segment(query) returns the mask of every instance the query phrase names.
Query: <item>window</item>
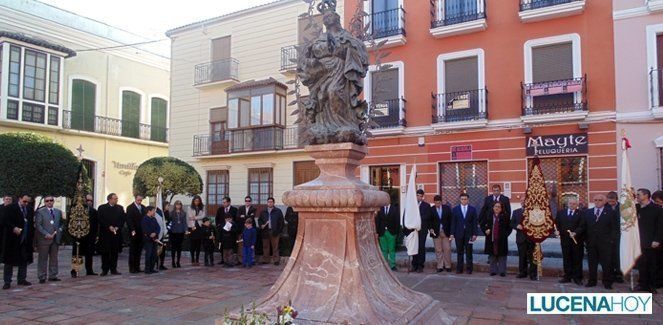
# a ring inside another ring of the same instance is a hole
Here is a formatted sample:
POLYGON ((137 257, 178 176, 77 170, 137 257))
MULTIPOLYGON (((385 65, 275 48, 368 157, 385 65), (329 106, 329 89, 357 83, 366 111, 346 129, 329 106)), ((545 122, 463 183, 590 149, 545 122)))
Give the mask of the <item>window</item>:
POLYGON ((400 0, 373 0, 368 2, 370 3, 370 9, 367 11, 370 13, 371 29, 372 29, 371 33, 374 39, 403 34, 401 27, 401 17, 400 0))
MULTIPOLYGON (((557 210, 566 208, 566 204, 569 198, 577 198, 581 202, 588 203, 588 174, 587 157, 582 156, 576 157, 540 158, 540 164, 546 184, 546 188, 551 199, 550 203, 553 214, 556 214, 557 210)), ((528 170, 531 169, 532 159, 528 158, 528 170)))
POLYGON ((483 161, 475 162, 452 162, 439 164, 440 174, 439 183, 440 187, 439 191, 444 203, 455 205, 459 204, 459 195, 464 192, 469 194, 470 204, 476 207, 481 206, 484 198, 488 192, 488 188, 487 184, 488 178, 488 173, 487 162, 483 161))
POLYGON ((141 99, 141 95, 132 91, 122 91, 122 136, 128 137, 139 138, 140 134, 140 122, 141 99))
POLYGON ((22 105, 22 121, 28 122, 39 123, 44 124, 44 106, 25 102, 22 105))
POLYGON ((58 125, 59 113, 59 109, 56 107, 52 107, 52 106, 48 108, 48 124, 51 125, 57 126, 58 125))
POLYGON ((239 99, 239 109, 240 113, 239 122, 239 127, 243 128, 249 126, 250 118, 250 111, 251 105, 249 101, 241 99, 240 101, 239 99))
POLYGON ((275 103, 275 93, 268 94, 256 95, 250 97, 250 99, 238 98, 233 98, 228 100, 228 124, 229 128, 245 128, 251 126, 272 125, 276 124, 283 125, 285 121, 285 111, 279 105, 285 105, 285 96, 277 95, 278 99, 277 106, 275 103))
POLYGON ((3 62, 3 48, 4 46, 1 42, 0 44, 0 87, 2 87, 2 80, 3 62))
POLYGON ((237 128, 238 124, 239 108, 239 100, 235 98, 236 99, 230 99, 228 102, 228 127, 231 128, 237 128))
POLYGON ((9 77, 8 90, 9 96, 15 97, 19 97, 20 74, 21 58, 21 48, 13 45, 10 46, 9 71, 9 77))
POLYGON ((47 54, 25 49, 25 57, 23 98, 42 102, 45 100, 46 66, 46 55, 47 54))
POLYGON ((207 196, 208 215, 214 215, 216 211, 222 204, 223 198, 229 195, 229 174, 227 170, 217 170, 213 171, 207 171, 207 186, 206 190, 207 196))
POLYGON ((389 194, 391 199, 392 204, 400 204, 400 166, 372 166, 370 169, 370 184, 377 187, 381 190, 389 194))
POLYGON ((59 102, 59 94, 60 62, 60 58, 52 56, 50 58, 50 67, 49 82, 50 80, 49 89, 49 103, 57 105, 59 102))
POLYGON ((154 141, 166 142, 167 124, 167 101, 161 98, 152 98, 151 103, 151 134, 150 139, 154 141))
POLYGON ((92 132, 95 131, 95 117, 96 111, 95 107, 96 103, 96 86, 94 83, 80 79, 73 79, 72 82, 71 115, 71 129, 88 131, 92 132))
POLYGON ((251 126, 261 125, 261 96, 253 96, 251 99, 251 117, 250 115, 251 122, 251 126))
POLYGON ((281 111, 281 121, 278 123, 282 125, 287 125, 287 108, 286 97, 284 96, 277 96, 278 100, 279 99, 281 111))
POLYGON ((85 159, 82 159, 82 163, 85 168, 85 170, 86 176, 90 183, 89 194, 91 194, 94 199, 95 195, 96 177, 95 178, 96 172, 96 163, 93 161, 85 159))
POLYGON ((272 168, 255 168, 248 170, 249 181, 248 183, 249 191, 249 195, 255 200, 257 204, 266 204, 268 198, 272 196, 273 184, 273 179, 272 168))
POLYGON ((405 120, 404 109, 404 65, 402 61, 382 63, 385 66, 389 66, 389 69, 378 70, 378 66, 370 66, 368 74, 364 81, 364 85, 365 97, 375 108, 379 112, 375 118, 375 121, 380 128, 385 128, 396 127, 404 125, 405 120))
POLYGON ((269 125, 274 124, 274 95, 272 94, 265 94, 267 95, 262 95, 262 124, 265 125, 269 125))
POLYGON ((18 120, 18 111, 19 103, 16 101, 12 100, 8 100, 7 105, 7 119, 18 120))

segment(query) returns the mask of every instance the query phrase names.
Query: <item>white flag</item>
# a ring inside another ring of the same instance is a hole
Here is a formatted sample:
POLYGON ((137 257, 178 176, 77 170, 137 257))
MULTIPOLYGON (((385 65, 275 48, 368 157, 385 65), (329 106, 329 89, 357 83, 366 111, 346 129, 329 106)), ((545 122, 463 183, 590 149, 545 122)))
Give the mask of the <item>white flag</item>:
POLYGON ((157 187, 156 197, 156 201, 155 203, 157 212, 155 216, 160 227, 160 232, 158 238, 159 240, 163 240, 167 232, 166 225, 165 214, 162 209, 163 209, 162 185, 157 187))
POLYGON ((404 240, 408 255, 414 255, 418 254, 418 232, 421 228, 421 220, 418 203, 416 196, 416 186, 415 182, 416 178, 416 165, 413 165, 407 187, 403 220, 403 226, 408 229, 414 229, 404 240))
POLYGON ((630 171, 630 164, 628 156, 628 150, 631 146, 627 138, 622 138, 622 159, 621 172, 620 203, 621 225, 620 256, 620 264, 622 273, 627 274, 634 266, 636 261, 641 254, 639 230, 637 215, 630 171))

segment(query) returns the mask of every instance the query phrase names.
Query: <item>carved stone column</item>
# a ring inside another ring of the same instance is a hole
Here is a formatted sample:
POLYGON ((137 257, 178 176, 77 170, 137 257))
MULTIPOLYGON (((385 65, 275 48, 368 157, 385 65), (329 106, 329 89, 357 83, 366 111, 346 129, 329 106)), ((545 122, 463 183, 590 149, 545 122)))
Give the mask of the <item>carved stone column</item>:
POLYGON ((360 181, 355 175, 356 168, 367 153, 367 147, 349 143, 308 146, 305 150, 313 157, 321 172, 318 178, 284 193, 283 202, 299 213, 299 226, 296 244, 287 265, 278 280, 264 297, 257 301, 257 310, 274 316, 277 306, 285 305, 290 300, 299 313, 296 323, 341 323, 346 321, 352 324, 393 324, 420 323, 434 324, 451 323, 452 320, 435 300, 429 296, 412 290, 402 285, 394 275, 383 258, 377 243, 374 220, 375 211, 389 203, 388 195, 374 187, 360 181))

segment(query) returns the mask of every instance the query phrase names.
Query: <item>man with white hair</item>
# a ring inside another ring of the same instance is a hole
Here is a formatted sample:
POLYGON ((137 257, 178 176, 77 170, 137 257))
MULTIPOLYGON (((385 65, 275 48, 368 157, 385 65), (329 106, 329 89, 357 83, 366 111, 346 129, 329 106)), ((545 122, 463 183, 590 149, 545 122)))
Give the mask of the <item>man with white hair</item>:
POLYGON ((589 273, 589 280, 585 287, 593 287, 597 285, 597 276, 598 264, 601 263, 602 272, 603 276, 602 280, 603 284, 606 289, 612 289, 613 276, 611 259, 612 255, 612 246, 617 238, 619 229, 615 224, 616 220, 613 210, 605 206, 607 201, 606 196, 602 194, 596 194, 593 199, 595 207, 585 211, 578 233, 585 236, 587 245, 589 273))
POLYGON ((563 283, 568 283, 572 281, 578 285, 582 285, 582 264, 584 252, 584 243, 578 232, 582 219, 582 215, 578 207, 578 198, 570 198, 567 202, 567 208, 558 210, 555 221, 557 227, 555 235, 560 238, 560 242, 562 250, 563 260, 563 269, 564 271, 563 278, 558 282, 563 283))

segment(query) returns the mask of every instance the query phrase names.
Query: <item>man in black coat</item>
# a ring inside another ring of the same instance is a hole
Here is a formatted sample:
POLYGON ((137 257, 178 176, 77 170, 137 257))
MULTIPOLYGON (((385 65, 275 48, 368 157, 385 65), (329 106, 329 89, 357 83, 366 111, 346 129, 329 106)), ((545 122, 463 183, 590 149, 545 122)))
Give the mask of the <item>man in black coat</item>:
MULTIPOLYGON (((95 250, 96 242, 98 238, 98 227, 97 211, 94 207, 94 200, 92 195, 88 194, 85 199, 86 203, 85 205, 88 212, 90 227, 89 234, 79 239, 74 239, 79 246, 79 255, 84 257, 85 262, 86 276, 99 275, 93 271, 93 259, 95 250)), ((75 244, 72 250, 72 257, 76 255, 75 244)))
MULTIPOLYGON (((246 196, 244 200, 245 204, 238 208, 237 217, 234 222, 238 225, 238 241, 242 239, 242 235, 246 219, 251 218, 253 222, 252 224, 257 232, 258 238, 261 238, 260 230, 257 226, 257 221, 259 216, 257 213, 257 207, 254 205, 252 205, 252 200, 251 196, 246 196)), ((243 243, 244 242, 240 241, 237 246, 237 253, 238 261, 241 262, 243 258, 243 243)), ((262 241, 257 241, 256 250, 253 252, 257 251, 258 246, 262 244, 262 241)))
MULTIPOLYGON (((226 262, 224 256, 223 251, 227 249, 223 244, 225 243, 221 241, 221 234, 222 228, 225 224, 227 218, 231 218, 233 221, 237 222, 238 213, 238 209, 232 206, 230 197, 224 197, 222 200, 222 206, 217 209, 215 219, 215 223, 219 236, 217 236, 218 240, 221 245, 220 251, 222 254, 221 261, 217 264, 223 264, 226 262)), ((234 249, 235 245, 230 246, 234 249)), ((236 231, 232 233, 237 235, 236 231)), ((229 260, 228 263, 232 263, 229 260)))
POLYGON ((505 215, 511 216, 511 208, 510 201, 509 197, 502 195, 501 190, 501 185, 495 184, 491 188, 493 193, 484 198, 484 202, 479 215, 479 224, 485 223, 486 218, 492 218, 493 210, 493 205, 497 202, 501 202, 505 215))
POLYGON ((617 235, 618 228, 614 224, 616 219, 613 210, 605 206, 607 201, 605 195, 600 194, 594 196, 594 208, 585 210, 583 218, 577 233, 586 238, 588 256, 589 276, 589 280, 585 287, 594 287, 597 283, 597 274, 598 264, 601 264, 603 277, 602 281, 606 289, 612 289, 612 248, 617 235))
POLYGON ((613 266, 612 268, 613 272, 614 282, 620 283, 624 283, 623 276, 621 271, 620 262, 620 250, 621 228, 621 218, 619 198, 617 192, 612 191, 606 194, 607 202, 606 207, 610 208, 615 212, 615 216, 616 220, 615 224, 618 229, 618 235, 613 246, 612 255, 611 259, 612 259, 613 266))
POLYGON ((523 206, 525 201, 524 196, 521 200, 521 207, 513 211, 510 225, 512 229, 516 231, 516 241, 519 259, 519 272, 516 278, 523 278, 528 277, 532 280, 537 280, 537 268, 533 256, 535 245, 526 235, 521 224, 523 218, 524 210, 523 206))
MULTIPOLYGON (((656 277, 655 282, 656 288, 663 288, 663 249, 657 249, 655 254, 657 263, 656 264, 656 277)), ((658 207, 663 208, 663 190, 659 190, 652 193, 652 200, 658 207)))
POLYGON ((451 220, 452 216, 451 207, 442 203, 442 198, 439 194, 434 197, 434 206, 431 207, 431 236, 433 239, 435 249, 437 264, 437 272, 439 273, 445 270, 451 273, 451 244, 450 240, 451 220))
POLYGON ((34 209, 30 203, 31 197, 26 194, 18 196, 18 202, 4 208, 5 230, 5 245, 3 253, 4 269, 4 284, 3 289, 10 289, 13 273, 13 268, 18 267, 17 281, 18 285, 28 286, 32 284, 26 280, 27 276, 27 265, 33 263, 33 241, 35 228, 34 227, 34 209))
POLYGON ((126 208, 126 220, 130 235, 130 241, 128 262, 129 266, 129 272, 133 274, 143 272, 140 268, 141 255, 143 248, 143 233, 141 223, 146 213, 146 207, 142 203, 143 198, 140 194, 135 196, 135 201, 126 208))
POLYGON ((108 203, 99 206, 97 213, 99 228, 99 232, 100 250, 102 254, 102 271, 101 276, 107 276, 109 271, 114 275, 120 274, 117 270, 117 266, 118 254, 122 239, 121 230, 126 221, 126 215, 122 206, 117 204, 118 198, 114 192, 107 196, 108 203))
POLYGON ((13 203, 13 199, 12 197, 8 195, 4 195, 2 204, 0 204, 0 263, 2 263, 4 244, 5 226, 4 228, 5 223, 5 219, 4 214, 5 216, 5 211, 9 211, 8 209, 11 205, 13 203))
POLYGON ((271 261, 276 265, 280 264, 279 244, 280 236, 284 226, 284 217, 282 211, 277 207, 275 207, 275 200, 271 196, 267 201, 267 208, 263 210, 258 223, 259 227, 261 230, 263 246, 263 263, 267 263, 269 251, 271 247, 272 256, 271 254, 271 261))
POLYGON ((286 210, 285 219, 287 226, 287 230, 290 243, 292 249, 294 249, 298 227, 299 219, 297 211, 296 213, 292 207, 288 207, 286 210))
MULTIPOLYGON (((556 227, 556 234, 560 239, 563 258, 563 265, 564 273, 563 278, 558 282, 567 283, 573 280, 577 285, 582 285, 582 266, 584 251, 584 242, 582 237, 578 234, 578 230, 583 219, 582 213, 578 208, 578 200, 575 198, 569 198, 567 205, 567 209, 562 209, 558 210, 555 221, 556 227)), ((606 209, 610 208, 606 204, 606 209)))
POLYGON ((657 260, 657 251, 661 249, 661 244, 663 241, 663 209, 655 205, 650 198, 650 191, 646 189, 639 189, 637 192, 637 199, 639 203, 636 205, 641 248, 642 253, 637 262, 639 273, 638 285, 634 290, 655 293, 657 264, 661 262, 657 260))
POLYGON ((426 240, 432 227, 431 218, 431 205, 424 200, 425 192, 420 189, 416 192, 421 221, 421 228, 418 234, 418 253, 412 257, 411 272, 415 272, 422 273, 424 268, 425 260, 425 248, 426 240))
POLYGON ((375 216, 376 231, 381 251, 391 270, 396 271, 396 239, 398 235, 400 226, 400 210, 398 206, 390 204, 381 208, 375 216))

